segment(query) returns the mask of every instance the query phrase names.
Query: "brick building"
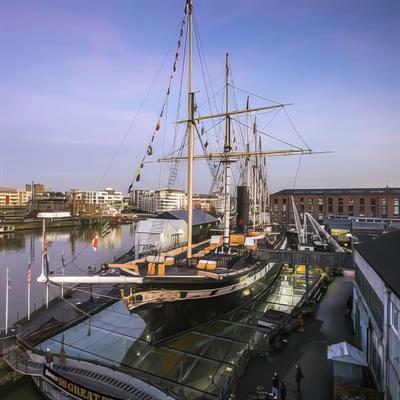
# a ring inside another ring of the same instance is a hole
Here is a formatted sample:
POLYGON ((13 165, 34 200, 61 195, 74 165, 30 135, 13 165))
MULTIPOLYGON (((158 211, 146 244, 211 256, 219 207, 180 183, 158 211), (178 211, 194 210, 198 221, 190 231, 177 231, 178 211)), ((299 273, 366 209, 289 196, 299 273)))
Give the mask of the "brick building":
POLYGON ((294 199, 297 208, 302 218, 304 211, 312 214, 314 218, 322 223, 325 216, 330 214, 347 216, 352 217, 360 217, 390 219, 400 219, 400 188, 387 188, 369 188, 315 189, 286 189, 275 193, 270 196, 271 211, 273 221, 279 222, 285 225, 294 223, 291 195, 294 199))

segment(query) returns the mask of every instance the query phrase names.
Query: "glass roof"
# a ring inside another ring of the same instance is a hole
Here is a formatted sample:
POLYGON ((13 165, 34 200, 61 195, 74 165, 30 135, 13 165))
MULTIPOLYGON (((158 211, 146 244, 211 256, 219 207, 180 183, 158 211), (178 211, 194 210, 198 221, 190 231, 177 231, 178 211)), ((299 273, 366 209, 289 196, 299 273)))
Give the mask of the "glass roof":
MULTIPOLYGON (((131 314, 122 302, 118 302, 92 317, 90 322, 86 320, 71 328, 41 343, 38 347, 44 352, 48 346, 54 354, 59 353, 63 341, 65 353, 69 356, 100 362, 106 365, 115 366, 122 371, 142 378, 163 389, 167 388, 174 396, 186 399, 215 399, 232 378, 243 355, 250 346, 264 340, 274 325, 269 328, 258 326, 258 320, 270 309, 290 313, 305 293, 305 276, 293 275, 284 269, 271 289, 261 294, 243 307, 156 346, 149 342, 151 334, 142 318, 135 314, 131 314)), ((310 275, 313 282, 318 278, 314 275, 310 275)))

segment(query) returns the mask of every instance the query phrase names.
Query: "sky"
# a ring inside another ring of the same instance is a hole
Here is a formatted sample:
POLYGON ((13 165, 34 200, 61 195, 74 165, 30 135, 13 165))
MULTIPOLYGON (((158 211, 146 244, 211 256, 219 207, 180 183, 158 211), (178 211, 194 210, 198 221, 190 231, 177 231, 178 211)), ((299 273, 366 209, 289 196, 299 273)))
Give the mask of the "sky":
MULTIPOLYGON (((26 182, 41 182, 53 190, 114 188, 126 192, 150 140, 162 106, 175 53, 184 4, 181 0, 89 1, 2 0, 0 7, 0 186, 23 188, 26 182)), ((382 187, 387 185, 400 187, 400 2, 396 0, 199 0, 194 2, 195 21, 214 93, 223 87, 225 53, 229 51, 234 85, 278 102, 294 104, 287 108, 290 118, 306 143, 315 151, 328 150, 333 153, 296 157, 271 158, 267 161, 270 192, 287 188, 382 187)), ((168 103, 168 114, 154 143, 155 154, 165 154, 173 149, 175 111, 172 103, 178 101, 180 66, 173 79, 173 92, 168 103)), ((135 187, 157 188, 166 186, 169 170, 167 164, 145 166, 141 181, 135 187)), ((299 138, 281 112, 266 129, 267 133, 288 141, 299 143, 299 138)), ((206 167, 195 165, 195 192, 208 192, 210 179, 206 167)), ((194 66, 194 86, 199 105, 206 102, 206 90, 202 83, 201 66, 194 66)), ((185 169, 183 165, 177 180, 177 186, 185 184, 185 169)), ((272 114, 260 115, 260 125, 267 125, 272 114)), ((265 141, 266 149, 276 149, 276 142, 265 141)), ((242 92, 237 101, 243 107, 246 100, 242 92)), ((180 116, 186 109, 186 99, 182 98, 180 116)), ((261 105, 260 98, 254 98, 254 105, 261 105)), ((213 135, 207 141, 214 142, 213 135)))

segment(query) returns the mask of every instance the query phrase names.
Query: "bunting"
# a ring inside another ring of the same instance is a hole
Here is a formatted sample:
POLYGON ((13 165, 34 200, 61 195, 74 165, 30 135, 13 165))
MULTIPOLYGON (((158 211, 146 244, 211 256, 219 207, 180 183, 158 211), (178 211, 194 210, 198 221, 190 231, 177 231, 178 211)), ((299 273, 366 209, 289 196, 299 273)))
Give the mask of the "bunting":
POLYGON ((136 171, 134 179, 130 185, 128 189, 128 193, 130 193, 135 182, 139 182, 141 177, 141 172, 143 168, 146 156, 151 156, 153 153, 153 149, 152 144, 154 141, 156 133, 160 130, 161 126, 161 120, 163 116, 168 100, 171 90, 171 84, 175 73, 177 69, 177 65, 179 57, 179 52, 183 40, 184 30, 185 25, 188 12, 191 13, 191 10, 188 10, 189 5, 188 1, 185 5, 184 14, 181 25, 178 41, 171 73, 163 104, 149 144, 147 148, 146 153, 143 158, 137 171, 136 171))

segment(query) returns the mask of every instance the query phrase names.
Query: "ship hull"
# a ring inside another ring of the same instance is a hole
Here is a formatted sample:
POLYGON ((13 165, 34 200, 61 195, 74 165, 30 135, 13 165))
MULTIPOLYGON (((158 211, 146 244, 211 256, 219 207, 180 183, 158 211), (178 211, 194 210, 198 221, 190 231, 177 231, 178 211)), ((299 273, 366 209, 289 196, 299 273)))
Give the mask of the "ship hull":
POLYGON ((176 300, 153 302, 130 308, 131 313, 139 315, 145 322, 147 327, 146 333, 147 339, 154 343, 165 340, 173 336, 215 319, 253 300, 256 296, 269 289, 281 270, 281 265, 275 264, 256 279, 258 275, 252 274, 250 283, 239 288, 222 291, 219 295, 213 292, 216 290, 210 290, 209 295, 205 297, 195 297, 176 300))

